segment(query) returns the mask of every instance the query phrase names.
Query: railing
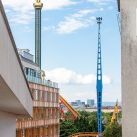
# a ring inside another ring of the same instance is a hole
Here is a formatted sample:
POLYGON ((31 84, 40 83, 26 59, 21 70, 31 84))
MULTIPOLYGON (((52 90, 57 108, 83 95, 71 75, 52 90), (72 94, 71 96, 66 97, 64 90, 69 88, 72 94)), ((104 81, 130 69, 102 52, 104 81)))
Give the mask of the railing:
POLYGON ((47 102, 37 101, 33 101, 33 107, 59 107, 59 103, 47 102))
POLYGON ((95 137, 102 136, 104 135, 96 133, 88 132, 79 132, 81 133, 77 133, 69 136, 70 137, 95 137))
POLYGON ((17 130, 22 129, 30 128, 35 127, 33 128, 37 127, 46 126, 55 124, 59 124, 59 119, 55 119, 43 120, 34 120, 30 119, 30 120, 19 121, 19 119, 16 123, 16 128, 17 130))
POLYGON ((49 80, 42 79, 28 75, 26 75, 27 80, 30 82, 39 84, 44 85, 49 87, 58 88, 58 84, 49 80))

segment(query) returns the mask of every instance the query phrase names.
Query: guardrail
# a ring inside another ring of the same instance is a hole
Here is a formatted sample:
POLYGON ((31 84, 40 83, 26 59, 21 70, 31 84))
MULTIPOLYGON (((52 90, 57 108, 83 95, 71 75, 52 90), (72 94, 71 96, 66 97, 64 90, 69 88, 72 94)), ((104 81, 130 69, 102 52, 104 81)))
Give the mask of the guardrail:
POLYGON ((33 107, 57 107, 58 108, 59 107, 59 103, 47 102, 43 102, 45 101, 41 102, 43 101, 33 101, 33 107))
POLYGON ((30 82, 39 84, 44 85, 49 87, 58 88, 58 84, 55 82, 53 82, 49 80, 42 79, 28 75, 26 75, 27 80, 30 82))

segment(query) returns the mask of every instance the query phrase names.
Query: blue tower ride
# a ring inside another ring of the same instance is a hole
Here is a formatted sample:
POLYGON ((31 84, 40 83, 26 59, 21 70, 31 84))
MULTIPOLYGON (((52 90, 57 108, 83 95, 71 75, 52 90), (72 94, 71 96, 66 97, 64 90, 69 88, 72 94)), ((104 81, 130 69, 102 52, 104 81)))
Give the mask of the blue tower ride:
POLYGON ((98 29, 98 44, 97 59, 97 82, 96 86, 97 94, 97 107, 98 123, 98 129, 99 137, 102 137, 101 133, 102 135, 102 90, 103 86, 102 81, 102 68, 101 53, 101 39, 100 28, 102 21, 102 17, 98 17, 97 19, 98 29))

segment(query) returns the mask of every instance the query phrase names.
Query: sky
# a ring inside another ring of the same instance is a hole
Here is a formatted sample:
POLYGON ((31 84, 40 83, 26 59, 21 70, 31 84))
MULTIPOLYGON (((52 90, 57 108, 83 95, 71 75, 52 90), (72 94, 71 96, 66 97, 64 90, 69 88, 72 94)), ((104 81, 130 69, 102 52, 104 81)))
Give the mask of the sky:
MULTIPOLYGON (((74 101, 79 99, 85 101, 88 99, 96 99, 96 80, 97 44, 98 36, 97 38, 98 28, 96 21, 96 17, 102 17, 103 19, 101 26, 102 55, 103 77, 103 102, 114 102, 118 99, 121 102, 121 58, 120 35, 117 17, 118 14, 117 9, 117 4, 116 0, 42 0, 43 5, 42 12, 42 67, 46 72, 46 78, 59 83, 60 93, 63 97, 69 101, 74 101)), ((34 54, 35 46, 35 18, 34 20, 35 14, 34 8, 33 6, 34 0, 2 0, 16 44, 18 48, 25 48, 30 49, 31 54, 34 54)))

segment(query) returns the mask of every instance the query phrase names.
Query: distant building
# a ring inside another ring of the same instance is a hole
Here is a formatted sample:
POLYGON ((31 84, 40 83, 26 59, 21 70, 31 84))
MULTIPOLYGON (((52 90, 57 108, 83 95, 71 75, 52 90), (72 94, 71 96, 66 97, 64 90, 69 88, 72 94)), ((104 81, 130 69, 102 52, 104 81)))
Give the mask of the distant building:
POLYGON ((82 104, 81 100, 76 100, 76 102, 78 106, 82 106, 82 104))
POLYGON ((77 102, 71 102, 70 104, 73 106, 78 106, 77 102))
POLYGON ((85 106, 85 102, 82 102, 82 106, 85 106))
POLYGON ((85 102, 80 101, 82 100, 77 100, 74 102, 70 102, 70 103, 73 107, 77 109, 77 108, 81 108, 85 107, 85 102))
POLYGON ((88 99, 87 102, 87 107, 93 107, 95 105, 95 101, 92 99, 88 99))

